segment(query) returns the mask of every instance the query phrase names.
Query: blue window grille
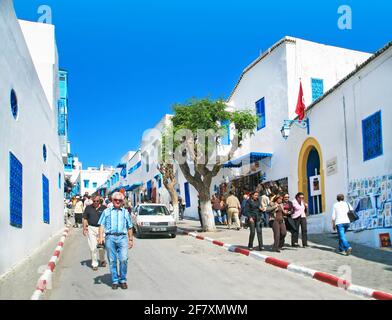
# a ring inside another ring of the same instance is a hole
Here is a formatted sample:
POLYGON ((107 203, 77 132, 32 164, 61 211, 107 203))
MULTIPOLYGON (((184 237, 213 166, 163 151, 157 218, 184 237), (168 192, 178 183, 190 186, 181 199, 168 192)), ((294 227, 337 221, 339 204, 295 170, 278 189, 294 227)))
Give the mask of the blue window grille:
POLYGON ((93 188, 97 188, 97 183, 95 181, 93 184, 93 188))
POLYGON ((16 94, 14 90, 15 89, 12 89, 10 95, 10 101, 11 111, 14 118, 15 119, 17 119, 18 115, 18 103, 16 94))
POLYGON ((324 94, 324 83, 322 79, 317 79, 313 78, 311 79, 312 93, 312 99, 313 103, 315 101, 324 94))
POLYGON ((191 206, 190 195, 189 184, 187 181, 184 185, 185 196, 186 208, 192 207, 191 206))
POLYGON ((260 130, 266 127, 266 123, 265 104, 265 98, 263 98, 256 102, 256 114, 258 118, 257 130, 260 130))
POLYGON ((46 163, 47 157, 47 149, 45 143, 43 146, 43 158, 46 163))
POLYGON ((372 115, 362 121, 363 148, 363 153, 364 161, 370 160, 382 155, 383 153, 382 125, 381 110, 372 115))
POLYGON ((43 176, 42 174, 42 187, 43 195, 42 193, 43 199, 43 219, 44 223, 49 224, 50 224, 50 215, 49 196, 49 181, 44 174, 43 176))
POLYGON ((84 188, 89 188, 89 180, 84 180, 84 188))
POLYGON ((221 141, 222 145, 230 145, 230 121, 228 120, 225 120, 221 121, 221 126, 225 131, 225 133, 223 137, 222 135, 221 141))
POLYGON ((62 178, 61 173, 59 173, 58 178, 58 186, 61 191, 62 183, 62 178))
POLYGON ((22 220, 23 198, 23 167, 20 161, 10 152, 9 156, 10 162, 10 185, 9 183, 10 191, 10 225, 18 228, 22 228, 22 220))

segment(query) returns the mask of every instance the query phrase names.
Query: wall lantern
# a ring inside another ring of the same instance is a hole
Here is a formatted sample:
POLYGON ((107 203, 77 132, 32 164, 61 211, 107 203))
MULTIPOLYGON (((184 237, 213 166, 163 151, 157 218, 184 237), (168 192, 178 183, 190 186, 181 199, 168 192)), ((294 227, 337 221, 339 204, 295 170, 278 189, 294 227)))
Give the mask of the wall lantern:
POLYGON ((304 119, 306 120, 284 120, 284 123, 281 130, 282 137, 286 140, 287 140, 290 134, 290 132, 291 128, 294 124, 303 129, 307 129, 307 133, 309 136, 310 132, 310 129, 309 118, 304 119))

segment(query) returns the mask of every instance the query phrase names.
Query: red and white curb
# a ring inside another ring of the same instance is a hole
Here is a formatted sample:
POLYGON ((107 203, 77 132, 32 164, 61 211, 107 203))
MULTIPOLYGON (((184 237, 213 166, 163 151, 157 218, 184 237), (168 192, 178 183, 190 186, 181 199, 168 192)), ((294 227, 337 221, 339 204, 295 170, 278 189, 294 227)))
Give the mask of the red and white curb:
POLYGON ((38 300, 42 299, 43 294, 48 287, 52 280, 52 276, 59 259, 61 253, 66 239, 70 231, 70 227, 66 227, 62 235, 48 264, 46 269, 38 281, 36 289, 32 295, 31 300, 38 300))
POLYGON ((263 261, 268 264, 281 268, 300 275, 320 281, 339 288, 343 289, 352 294, 371 299, 384 300, 392 300, 392 294, 352 284, 346 280, 327 273, 321 272, 304 267, 292 264, 288 262, 256 252, 245 249, 210 238, 201 236, 195 232, 188 232, 179 228, 178 231, 184 234, 195 238, 199 240, 204 240, 221 247, 229 251, 252 257, 258 260, 263 261))

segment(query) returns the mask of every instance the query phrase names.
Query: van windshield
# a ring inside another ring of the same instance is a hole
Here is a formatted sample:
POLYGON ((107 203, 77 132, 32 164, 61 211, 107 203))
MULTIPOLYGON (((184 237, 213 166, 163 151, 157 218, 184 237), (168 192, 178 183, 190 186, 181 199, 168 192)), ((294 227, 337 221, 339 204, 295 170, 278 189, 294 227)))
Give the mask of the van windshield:
POLYGON ((145 216, 150 215, 156 215, 160 216, 171 215, 165 206, 141 206, 139 211, 139 215, 145 216))

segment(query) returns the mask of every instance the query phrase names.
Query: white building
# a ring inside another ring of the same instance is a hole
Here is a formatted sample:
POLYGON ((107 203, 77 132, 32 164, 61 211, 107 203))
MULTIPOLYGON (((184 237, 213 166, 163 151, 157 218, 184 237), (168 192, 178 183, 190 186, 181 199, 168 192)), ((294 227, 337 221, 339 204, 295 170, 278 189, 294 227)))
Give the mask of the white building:
MULTIPOLYGON (((230 110, 251 110, 257 114, 260 120, 255 135, 243 142, 243 147, 238 150, 229 166, 239 168, 225 168, 213 181, 211 192, 223 192, 233 185, 240 189, 247 189, 251 192, 262 179, 266 181, 279 181, 283 184, 287 184, 289 169, 287 161, 291 157, 281 136, 280 130, 285 119, 291 119, 295 117, 295 109, 299 92, 300 78, 303 86, 305 102, 308 105, 337 83, 368 58, 371 54, 321 44, 290 37, 285 37, 270 48, 247 67, 242 73, 227 102, 230 110), (222 190, 222 182, 227 185, 222 190)), ((184 214, 198 218, 197 209, 198 202, 196 190, 184 180, 180 180, 181 194, 185 197, 188 208, 184 214)))
POLYGON ((387 233, 392 238, 391 202, 392 198, 392 130, 390 124, 392 120, 392 92, 389 87, 392 82, 392 41, 356 69, 308 108, 307 113, 310 124, 310 134, 296 126, 292 127, 288 140, 285 144, 291 156, 287 164, 290 171, 288 177, 289 189, 294 191, 302 190, 310 204, 316 200, 321 201, 322 214, 310 218, 311 232, 332 232, 331 218, 333 205, 339 193, 343 193, 359 212, 360 220, 352 225, 353 233, 349 233, 349 239, 374 247, 380 247, 380 234, 387 233), (315 176, 315 168, 318 173, 318 192, 311 189, 310 177, 315 176), (320 199, 312 196, 312 192, 321 194, 320 199))
POLYGON ((0 193, 2 197, 0 208, 0 235, 7 241, 0 251, 0 275, 5 273, 29 255, 50 237, 60 231, 64 226, 63 199, 63 184, 64 180, 63 167, 57 131, 57 116, 55 107, 58 99, 57 85, 58 59, 53 25, 17 21, 11 0, 1 0, 0 5, 0 37, 1 41, 0 60, 0 140, 0 193))
POLYGON ((81 170, 77 180, 80 186, 80 194, 83 195, 87 192, 90 195, 94 194, 107 180, 116 170, 112 167, 105 167, 102 165, 98 168, 92 167, 88 167, 87 170, 81 170))

